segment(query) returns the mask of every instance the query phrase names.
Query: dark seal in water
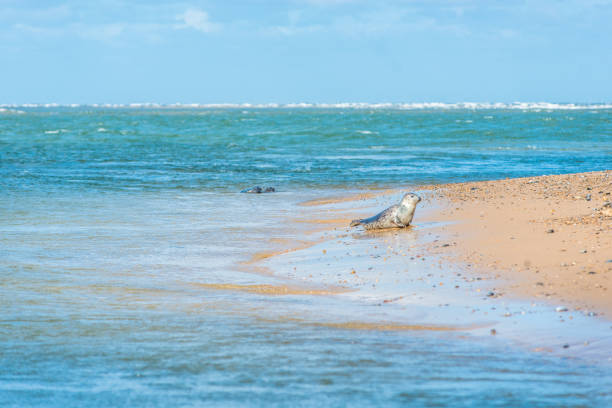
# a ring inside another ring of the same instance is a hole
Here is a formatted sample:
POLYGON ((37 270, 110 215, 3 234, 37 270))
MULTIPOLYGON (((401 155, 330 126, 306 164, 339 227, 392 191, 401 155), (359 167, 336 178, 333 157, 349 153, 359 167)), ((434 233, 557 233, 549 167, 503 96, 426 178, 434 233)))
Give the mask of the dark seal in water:
POLYGON ((266 193, 274 192, 276 191, 274 187, 267 187, 263 188, 259 186, 256 186, 249 189, 242 190, 241 193, 251 193, 255 194, 266 193))

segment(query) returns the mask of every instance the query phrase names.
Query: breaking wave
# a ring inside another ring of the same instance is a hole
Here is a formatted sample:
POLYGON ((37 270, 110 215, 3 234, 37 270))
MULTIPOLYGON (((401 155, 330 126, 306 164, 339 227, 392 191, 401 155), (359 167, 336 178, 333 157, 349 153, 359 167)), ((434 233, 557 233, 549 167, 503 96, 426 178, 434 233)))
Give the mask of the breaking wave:
POLYGON ((333 103, 289 103, 285 104, 275 103, 210 103, 206 104, 194 103, 181 103, 165 104, 148 102, 147 103, 111 104, 59 104, 55 103, 37 104, 8 104, 0 105, 0 112, 8 109, 29 108, 103 108, 107 109, 122 108, 144 109, 148 108, 185 109, 249 109, 300 108, 307 109, 311 108, 318 109, 382 109, 415 110, 488 110, 494 109, 509 110, 577 110, 612 109, 612 103, 589 103, 585 104, 577 103, 527 102, 498 103, 482 102, 462 102, 454 103, 432 102, 410 103, 371 103, 355 102, 333 103))

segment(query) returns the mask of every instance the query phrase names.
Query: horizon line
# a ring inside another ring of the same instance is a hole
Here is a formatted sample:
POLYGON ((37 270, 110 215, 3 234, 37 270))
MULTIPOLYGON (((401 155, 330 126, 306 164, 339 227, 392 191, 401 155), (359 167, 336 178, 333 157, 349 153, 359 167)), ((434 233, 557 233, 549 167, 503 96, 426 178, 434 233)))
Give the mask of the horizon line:
POLYGON ((612 109, 612 103, 608 102, 527 102, 518 101, 514 102, 392 102, 378 102, 374 103, 364 102, 350 102, 322 103, 312 102, 278 103, 271 102, 267 103, 185 103, 178 102, 172 103, 143 102, 121 103, 35 103, 9 104, 0 104, 0 112, 12 111, 16 109, 59 108, 105 108, 110 109, 124 108, 199 109, 216 109, 223 108, 230 109, 235 108, 250 109, 297 108, 344 109, 402 109, 406 110, 433 109, 542 109, 565 110, 588 109, 612 109))

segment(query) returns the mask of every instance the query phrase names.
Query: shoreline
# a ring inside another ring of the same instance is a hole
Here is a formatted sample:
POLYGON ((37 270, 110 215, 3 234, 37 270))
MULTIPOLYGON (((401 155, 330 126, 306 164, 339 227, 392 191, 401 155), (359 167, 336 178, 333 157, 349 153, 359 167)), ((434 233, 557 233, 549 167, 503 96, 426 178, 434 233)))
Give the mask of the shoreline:
MULTIPOLYGON (((413 191, 424 192, 422 204, 417 208, 413 228, 423 224, 438 224, 432 231, 445 238, 436 239, 424 248, 428 253, 454 265, 461 263, 467 267, 466 272, 495 280, 497 287, 490 287, 494 297, 510 296, 517 299, 555 302, 577 310, 593 309, 598 314, 612 316, 612 296, 608 296, 612 274, 612 208, 605 209, 604 204, 612 202, 612 171, 593 172, 418 186, 413 191)), ((322 213, 290 219, 290 222, 310 225, 310 229, 301 233, 307 236, 284 241, 285 248, 253 254, 251 259, 243 264, 254 265, 269 258, 310 248, 334 238, 311 235, 342 230, 352 235, 359 230, 347 227, 350 220, 362 216, 366 216, 391 204, 385 197, 401 194, 409 189, 383 189, 323 198, 299 203, 298 207, 324 208, 322 213)), ((384 236, 399 230, 361 232, 371 237, 384 236)), ((279 243, 278 239, 272 238, 270 242, 279 243)))
POLYGON ((252 254, 250 259, 240 264, 240 269, 263 277, 267 286, 255 278, 244 285, 221 284, 205 285, 210 290, 240 291, 263 297, 289 296, 288 302, 306 302, 304 308, 295 309, 289 317, 310 325, 358 330, 366 329, 412 331, 423 327, 457 333, 459 337, 499 338, 536 352, 545 352, 566 357, 611 360, 607 352, 612 341, 607 283, 612 270, 607 249, 612 247, 608 231, 612 231, 612 218, 592 209, 602 208, 612 187, 612 171, 413 187, 423 195, 423 201, 417 209, 411 228, 370 231, 347 227, 350 219, 372 215, 396 202, 407 188, 332 195, 316 200, 294 203, 299 216, 290 211, 286 219, 290 234, 268 238, 273 250, 252 254), (567 256, 587 255, 584 259, 558 273, 560 260, 555 245, 563 245, 567 256), (595 261, 602 259, 595 274, 588 274, 581 279, 592 279, 587 286, 573 285, 575 271, 592 268, 595 261), (586 254, 566 251, 573 238, 588 250, 586 254), (575 198, 579 189, 591 192, 591 200, 575 198), (584 222, 564 223, 578 217, 586 218, 584 222))

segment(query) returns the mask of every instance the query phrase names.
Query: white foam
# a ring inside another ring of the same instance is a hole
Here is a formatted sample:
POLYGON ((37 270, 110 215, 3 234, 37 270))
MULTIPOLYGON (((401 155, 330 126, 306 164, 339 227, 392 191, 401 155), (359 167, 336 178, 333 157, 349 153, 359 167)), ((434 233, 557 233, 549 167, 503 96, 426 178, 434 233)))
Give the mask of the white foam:
POLYGON ((8 108, 0 107, 0 114, 24 114, 25 112, 21 110, 14 109, 8 108))
POLYGON ((61 129, 51 130, 47 130, 43 132, 46 134, 52 134, 65 133, 70 131, 67 129, 62 128, 61 129))
POLYGON ((11 108, 78 108, 82 107, 114 109, 119 108, 145 109, 149 108, 170 109, 246 109, 251 108, 260 109, 291 108, 314 109, 374 109, 419 110, 492 110, 498 109, 509 110, 549 111, 556 110, 605 110, 612 109, 612 103, 593 103, 587 104, 569 103, 533 102, 494 103, 486 102, 461 102, 455 103, 433 102, 403 103, 376 103, 354 102, 330 103, 308 103, 304 102, 283 104, 275 103, 210 103, 206 104, 194 103, 181 103, 165 104, 149 102, 141 103, 117 104, 59 104, 55 103, 37 104, 0 104, 0 108, 4 109, 11 108))
POLYGON ((246 134, 249 136, 253 136, 268 135, 272 135, 279 134, 282 132, 278 131, 270 130, 270 131, 252 132, 246 134))

